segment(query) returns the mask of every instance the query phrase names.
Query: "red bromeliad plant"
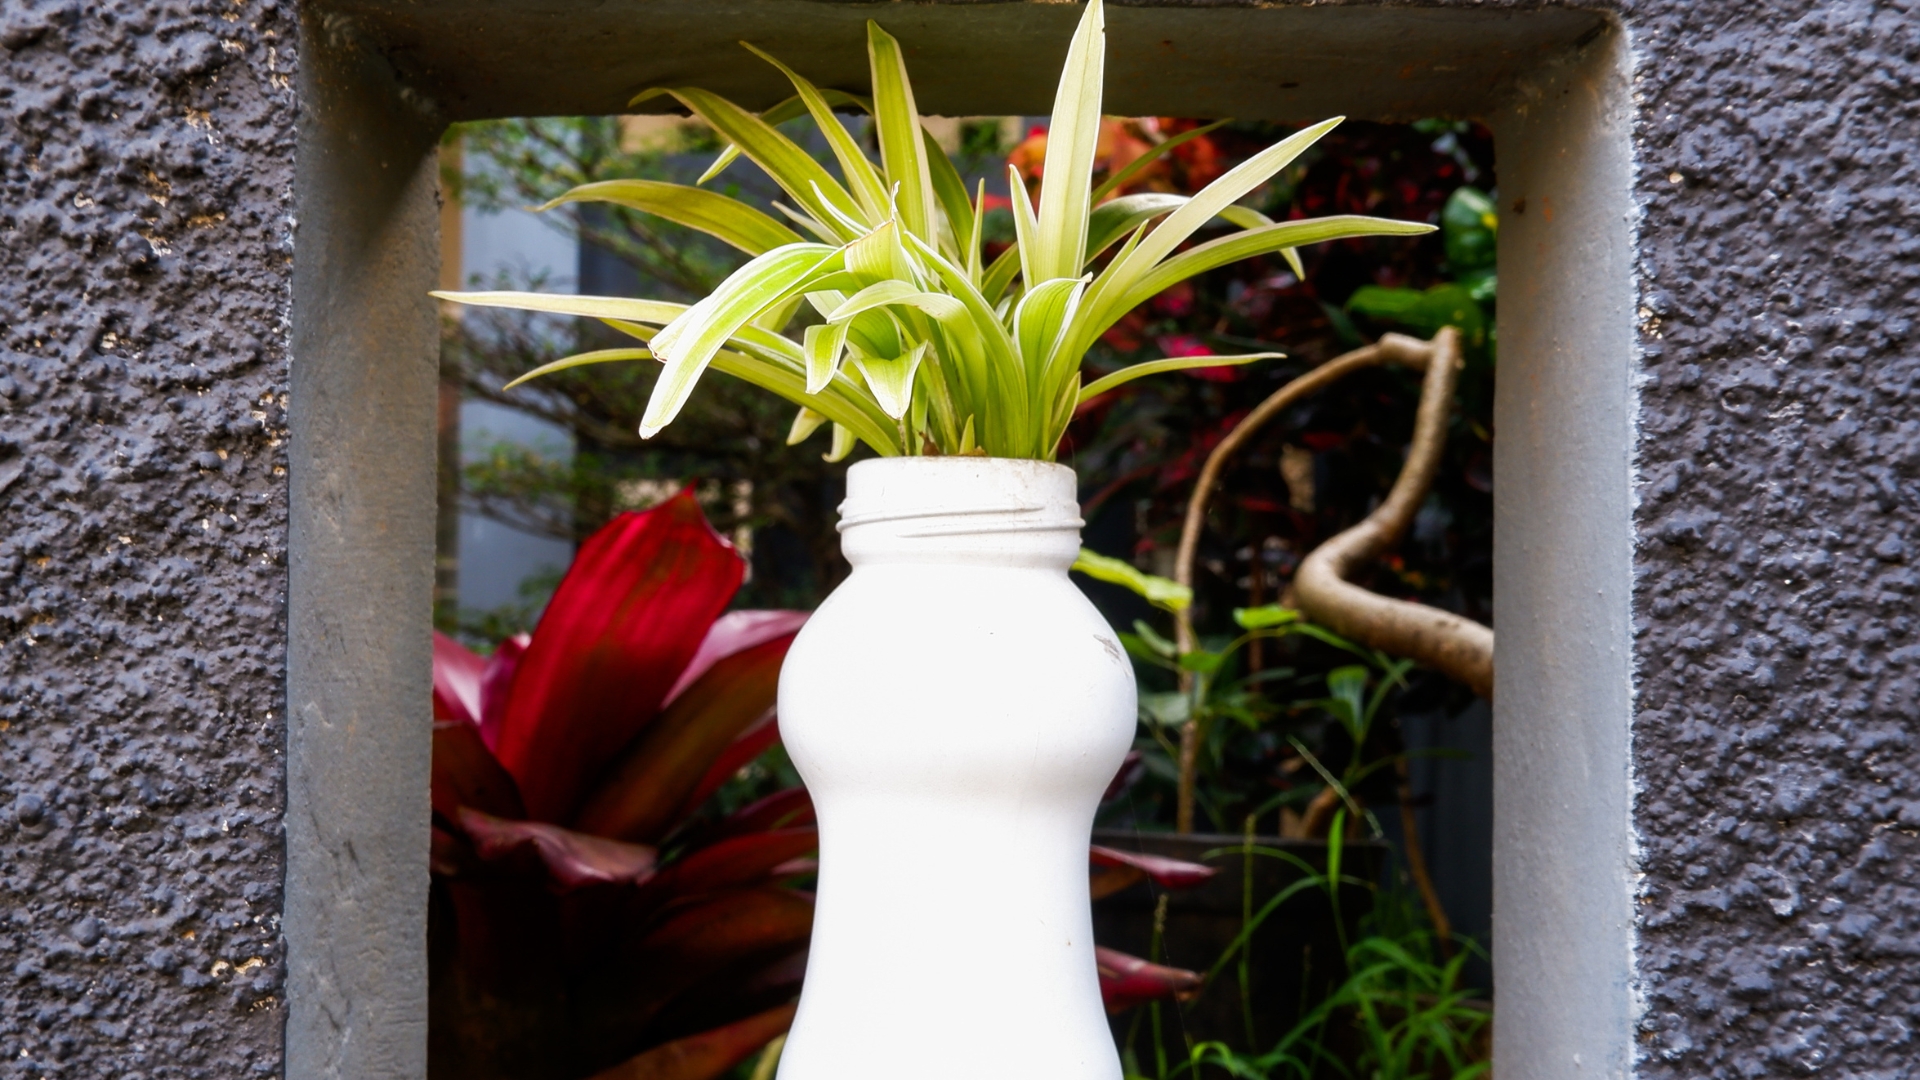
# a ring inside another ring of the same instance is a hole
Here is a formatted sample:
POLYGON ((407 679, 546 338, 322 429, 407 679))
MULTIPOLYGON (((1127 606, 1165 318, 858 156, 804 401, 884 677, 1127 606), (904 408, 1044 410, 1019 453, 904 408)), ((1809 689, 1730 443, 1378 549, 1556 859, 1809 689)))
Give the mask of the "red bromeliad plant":
MULTIPOLYGON (((723 611, 742 581, 744 565, 685 492, 648 512, 623 514, 585 542, 533 634, 507 640, 486 660, 436 634, 434 676, 431 1077, 462 1080, 710 1080, 725 1073, 787 1028, 804 965, 813 899, 795 886, 816 844, 812 806, 803 789, 786 789, 725 816, 704 811, 723 782, 777 741, 774 707, 780 663, 806 615, 789 611, 723 611)), ((1101 948, 1097 954, 1103 994, 1113 1010, 1198 990, 1200 976, 1101 948)), ((1148 856, 1095 848, 1096 883, 1149 877, 1171 889, 1199 883, 1212 869, 1148 856)))
POLYGON ((532 637, 507 641, 486 661, 445 638, 436 638, 433 769, 434 851, 432 1076, 578 1079, 600 1073, 691 1080, 719 1075, 786 1028, 813 914, 811 898, 787 884, 816 843, 805 793, 786 790, 719 820, 696 815, 724 780, 774 741, 773 709, 779 665, 805 614, 724 610, 742 581, 743 564, 685 493, 646 513, 622 515, 585 542, 532 637))

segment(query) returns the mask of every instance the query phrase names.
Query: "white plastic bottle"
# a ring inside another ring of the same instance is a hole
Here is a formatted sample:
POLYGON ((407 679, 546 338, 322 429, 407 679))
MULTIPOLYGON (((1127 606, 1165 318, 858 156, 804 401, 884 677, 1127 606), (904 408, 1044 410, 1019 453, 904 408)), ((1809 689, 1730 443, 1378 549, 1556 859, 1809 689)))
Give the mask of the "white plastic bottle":
POLYGON ((850 469, 840 529, 853 572, 807 623, 784 662, 779 691, 781 734, 818 810, 821 849, 818 903, 803 996, 777 1074, 784 1080, 1116 1080, 1122 1074, 1100 999, 1091 935, 1087 853, 1094 810, 1134 736, 1136 697, 1132 667, 1112 630, 1066 574, 1078 551, 1080 522, 1074 473, 1061 465, 1006 459, 951 457, 872 459, 850 469))

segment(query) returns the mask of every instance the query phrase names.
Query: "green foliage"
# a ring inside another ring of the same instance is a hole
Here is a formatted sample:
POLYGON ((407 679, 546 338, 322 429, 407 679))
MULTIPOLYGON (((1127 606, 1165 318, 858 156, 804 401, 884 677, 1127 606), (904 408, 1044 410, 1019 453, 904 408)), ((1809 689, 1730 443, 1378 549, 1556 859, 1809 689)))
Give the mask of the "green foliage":
MULTIPOLYGON (((1220 777, 1235 734, 1284 735, 1298 754, 1322 774, 1323 783, 1338 789, 1357 815, 1364 813, 1347 791, 1395 759, 1366 757, 1375 723, 1392 692, 1403 687, 1411 662, 1398 661, 1305 620, 1297 610, 1271 605, 1234 612, 1243 634, 1185 651, 1141 620, 1120 637, 1128 653, 1146 667, 1189 677, 1182 689, 1140 692, 1141 724, 1149 740, 1141 748, 1150 772, 1174 774, 1179 727, 1195 721, 1203 749, 1200 764, 1202 776, 1220 777), (1322 676, 1283 668, 1240 674, 1236 660, 1252 642, 1303 638, 1363 661, 1334 667, 1322 676), (1338 776, 1325 768, 1297 734, 1317 720, 1331 720, 1348 736, 1351 758, 1338 776), (1272 687, 1303 689, 1324 677, 1327 695, 1276 700, 1272 687)), ((1145 573, 1121 561, 1084 550, 1073 569, 1126 588, 1166 611, 1183 611, 1191 593, 1173 581, 1145 573)), ((1302 805, 1319 792, 1319 785, 1292 785, 1271 796, 1245 803, 1243 793, 1234 793, 1232 812, 1219 786, 1204 784, 1196 791, 1196 803, 1224 833, 1247 818, 1257 819, 1282 806, 1302 805)))
POLYGON ((1442 211, 1441 229, 1447 258, 1456 275, 1494 267, 1496 259, 1498 218, 1496 209, 1488 196, 1476 188, 1464 186, 1454 191, 1442 211))
POLYGON ((1423 290, 1364 286, 1355 292, 1346 305, 1349 311, 1400 324, 1422 337, 1429 337, 1443 327, 1452 326, 1460 328, 1466 347, 1483 349, 1488 345, 1490 326, 1488 318, 1469 288, 1455 283, 1445 283, 1423 290))
MULTIPOLYGON (((665 177, 673 160, 698 148, 697 128, 687 127, 687 137, 660 145, 631 148, 625 145, 616 119, 600 117, 502 119, 455 125, 447 138, 460 147, 460 164, 442 169, 443 187, 463 205, 488 212, 548 204, 563 193, 617 179, 665 177)), ((743 262, 728 246, 706 242, 698 230, 610 199, 594 207, 568 206, 567 212, 545 214, 542 219, 558 231, 616 256, 669 296, 697 297, 705 294, 743 262)), ((744 192, 735 184, 715 195, 739 197, 744 192)))
MULTIPOLYGON (((1089 369, 1104 372, 1177 352, 1285 351, 1289 359, 1222 371, 1137 381, 1083 409, 1068 438, 1085 493, 1090 543, 1142 566, 1167 566, 1181 532, 1194 475, 1228 429, 1284 383, 1382 332, 1420 333, 1407 323, 1347 310, 1346 303, 1361 287, 1399 286, 1415 297, 1456 277, 1439 233, 1426 240, 1355 239, 1302 250, 1304 276, 1270 256, 1225 266, 1161 295, 1117 323, 1089 358, 1089 369)), ((1398 476, 1420 393, 1418 375, 1385 369, 1361 373, 1314 395, 1267 425, 1226 465, 1194 553, 1192 619, 1204 630, 1229 631, 1232 610, 1275 606, 1300 557, 1365 516, 1398 476)), ((1492 137, 1475 124, 1436 121, 1409 125, 1343 124, 1245 203, 1275 220, 1347 213, 1437 222, 1464 182, 1491 186, 1492 137)), ((1368 588, 1486 620, 1490 593, 1492 363, 1489 349, 1471 356, 1434 491, 1396 556, 1368 567, 1368 588)), ((1273 724, 1224 748, 1222 781, 1243 792, 1301 781, 1295 752, 1273 724)), ((1331 646, 1297 636, 1246 650, 1242 670, 1291 669, 1303 682, 1271 681, 1265 687, 1279 701, 1312 695, 1327 670, 1353 659, 1331 646)), ((1157 190, 1187 192, 1291 130, 1279 125, 1235 122, 1189 142, 1212 171, 1161 177, 1157 190)), ((1142 786, 1132 802, 1133 820, 1170 825, 1173 807, 1159 787, 1142 786)), ((1102 585, 1089 591, 1117 628, 1151 614, 1102 585)), ((1459 709, 1434 676, 1418 676, 1413 689, 1424 707, 1459 709)), ((1302 735, 1339 773, 1346 746, 1321 745, 1302 735)), ((1141 671, 1143 689, 1165 691, 1172 678, 1141 671)), ((1395 734, 1383 724, 1373 754, 1392 753, 1395 734)), ((1157 131, 1192 133, 1192 122, 1160 118, 1157 131)), ((1391 799, 1389 777, 1378 777, 1368 796, 1391 799)), ((1228 812, 1227 831, 1238 830, 1238 810, 1228 812)))
POLYGON ((1490 363, 1493 352, 1493 327, 1490 309, 1496 293, 1495 263, 1498 221, 1496 208, 1484 192, 1465 185, 1453 191, 1441 212, 1441 230, 1449 268, 1455 280, 1423 290, 1364 286, 1354 292, 1346 304, 1346 310, 1406 327, 1426 338, 1445 326, 1460 328, 1469 355, 1490 363))
MULTIPOLYGON (((475 308, 443 323, 442 378, 457 385, 465 398, 493 403, 554 424, 570 436, 575 451, 566 458, 511 445, 470 444, 460 479, 462 507, 528 532, 578 543, 622 509, 641 509, 692 478, 704 479, 701 505, 723 534, 752 534, 778 551, 778 574, 757 574, 742 593, 746 603, 762 606, 812 607, 843 574, 829 493, 844 469, 811 453, 778 453, 790 427, 790 408, 746 384, 720 379, 694 402, 673 429, 647 442, 635 430, 658 377, 657 364, 600 364, 552 374, 533 389, 504 390, 505 385, 572 353, 629 340, 609 327, 520 311, 475 308)), ((700 166, 676 150, 623 149, 608 121, 588 120, 512 120, 460 125, 461 167, 450 171, 449 185, 478 210, 546 203, 574 182, 596 185, 618 174, 653 179, 696 172, 700 166)), ((613 204, 573 203, 541 215, 546 223, 613 258, 616 269, 670 294, 693 295, 707 292, 740 262, 734 251, 690 229, 613 204)), ((510 273, 471 285, 510 290, 550 288, 549 280, 510 273)), ((487 629, 488 639, 533 626, 504 609, 487 629)), ((483 613, 444 611, 436 624, 449 631, 467 630, 483 613)), ((537 615, 537 603, 519 615, 537 615)))
POLYGON ((1217 1041, 1192 1046, 1188 1059, 1172 1076, 1224 1075, 1241 1080, 1321 1080, 1334 1077, 1373 1080, 1470 1080, 1490 1074, 1490 1066, 1483 1039, 1493 1014, 1462 983, 1462 970, 1470 954, 1464 951, 1445 961, 1434 957, 1429 936, 1416 932, 1400 937, 1369 935, 1354 942, 1345 956, 1349 974, 1345 981, 1269 1052, 1248 1055, 1217 1041))
POLYGON ((1184 610, 1191 602, 1191 590, 1171 580, 1144 573, 1125 561, 1104 556, 1083 548, 1071 569, 1097 579, 1126 587, 1157 607, 1174 612, 1184 610))
POLYGON ((546 365, 532 375, 651 356, 665 365, 639 424, 643 439, 657 434, 678 416, 709 366, 770 391, 805 409, 797 434, 816 416, 833 422, 843 443, 857 439, 883 455, 941 452, 1052 460, 1077 406, 1142 374, 1229 364, 1237 358, 1186 355, 1137 366, 1083 386, 1079 368, 1089 346, 1129 311, 1172 285, 1233 261, 1346 237, 1421 234, 1426 225, 1355 216, 1276 223, 1235 203, 1285 168, 1339 121, 1329 121, 1290 135, 1189 197, 1171 195, 1137 211, 1138 223, 1102 267, 1092 263, 1121 234, 1096 235, 1093 178, 1104 70, 1104 11, 1092 0, 1069 47, 1052 116, 1040 206, 1032 207, 1016 174, 1012 194, 1017 242, 991 266, 983 266, 984 186, 970 196, 952 163, 920 125, 899 42, 873 22, 867 24, 873 100, 825 91, 757 49, 788 78, 842 171, 841 181, 768 121, 708 92, 684 86, 650 90, 635 101, 670 95, 761 168, 794 204, 780 209, 811 241, 739 201, 655 185, 577 189, 563 198, 638 208, 734 245, 754 257, 696 303, 558 297, 532 293, 437 293, 453 301, 595 317, 643 342, 644 349, 602 350, 546 365), (850 105, 870 112, 882 160, 873 164, 833 110, 850 105), (779 335, 803 300, 826 321, 800 344, 779 335), (1183 244, 1217 218, 1241 231, 1182 251, 1183 244))
POLYGON ((1335 920, 1343 942, 1344 979, 1270 1048, 1262 1052, 1241 1050, 1219 1041, 1188 1043, 1185 1062, 1162 1061, 1153 1075, 1144 1074, 1131 1054, 1127 1080, 1172 1080, 1223 1077, 1244 1080, 1467 1080, 1489 1075, 1490 1007, 1463 983, 1464 966, 1475 951, 1472 942, 1449 958, 1441 956, 1420 905, 1402 889, 1384 889, 1343 872, 1344 810, 1336 814, 1323 872, 1289 852, 1245 844, 1245 858, 1276 858, 1293 864, 1303 875, 1255 909, 1250 892, 1244 901, 1241 932, 1216 961, 1208 976, 1210 984, 1237 963, 1244 984, 1249 944, 1256 929, 1298 893, 1319 889, 1338 912, 1342 890, 1365 889, 1377 892, 1372 912, 1362 921, 1358 938, 1347 941, 1345 924, 1335 920))

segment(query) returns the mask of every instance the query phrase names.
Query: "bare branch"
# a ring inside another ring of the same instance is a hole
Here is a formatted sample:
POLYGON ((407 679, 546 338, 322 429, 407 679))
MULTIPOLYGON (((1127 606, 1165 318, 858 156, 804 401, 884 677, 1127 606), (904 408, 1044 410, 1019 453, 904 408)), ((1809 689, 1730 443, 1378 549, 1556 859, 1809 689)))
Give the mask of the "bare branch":
POLYGON ((1407 754, 1402 753, 1395 762, 1403 838, 1402 848, 1409 872, 1427 910, 1434 932, 1437 947, 1443 960, 1451 959, 1454 945, 1452 927, 1427 866, 1418 830, 1407 754))
POLYGON ((1493 696, 1493 631, 1483 625, 1429 606, 1380 596, 1345 580, 1355 570, 1390 550, 1406 531, 1438 472, 1457 373, 1462 364, 1458 330, 1445 327, 1434 338, 1408 460, 1386 500, 1359 524, 1335 536, 1306 557, 1295 574, 1294 589, 1302 610, 1309 618, 1341 634, 1391 654, 1415 660, 1469 686, 1477 695, 1493 696))
MULTIPOLYGON (((1175 580, 1191 588, 1196 553, 1209 502, 1226 464, 1266 422, 1309 394, 1322 389, 1355 370, 1392 363, 1427 372, 1408 461, 1385 502, 1358 525, 1339 534, 1309 555, 1296 573, 1294 587, 1303 611, 1318 624, 1386 652, 1416 660, 1463 682, 1484 696, 1491 696, 1492 632, 1479 624, 1427 606, 1382 597, 1346 582, 1345 575, 1388 549, 1402 536, 1433 480, 1445 441, 1446 420, 1461 359, 1458 330, 1446 327, 1430 343, 1395 333, 1332 360, 1284 385, 1242 420, 1209 455, 1190 499, 1176 556, 1175 580)), ((1182 728, 1176 825, 1179 832, 1192 832, 1200 730, 1195 719, 1182 728)), ((1198 647, 1189 613, 1176 613, 1176 644, 1183 653, 1198 647)), ((1182 689, 1191 692, 1193 674, 1182 672, 1182 689)))

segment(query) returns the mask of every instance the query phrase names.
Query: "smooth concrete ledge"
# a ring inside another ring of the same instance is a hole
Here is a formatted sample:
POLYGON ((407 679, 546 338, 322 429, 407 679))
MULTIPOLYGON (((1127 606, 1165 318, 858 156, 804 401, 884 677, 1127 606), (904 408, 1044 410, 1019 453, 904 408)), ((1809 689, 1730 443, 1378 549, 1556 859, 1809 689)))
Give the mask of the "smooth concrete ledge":
MULTIPOLYGON (((1077 4, 1039 1, 891 3, 778 0, 612 0, 591 4, 552 0, 339 0, 328 8, 383 41, 383 54, 404 78, 431 91, 450 119, 619 112, 636 92, 653 86, 700 85, 758 109, 789 96, 792 89, 777 72, 739 47, 743 39, 764 47, 821 85, 852 89, 867 85, 864 22, 876 18, 904 43, 921 109, 943 115, 1043 114, 1050 108, 1060 65, 1080 9, 1077 4)), ((1113 113, 1308 120, 1338 113, 1384 120, 1491 113, 1516 77, 1601 26, 1600 14, 1570 6, 1521 11, 1409 5, 1291 5, 1252 0, 1162 0, 1110 6, 1108 108, 1113 113)))
POLYGON ((439 255, 434 149, 440 128, 409 107, 384 66, 365 49, 310 16, 303 25, 298 144, 291 380, 287 881, 283 926, 288 948, 286 1076, 303 1080, 415 1080, 425 1075, 431 648, 438 345, 436 312, 426 294, 437 280, 439 255))
MULTIPOLYGON (((877 16, 906 43, 923 109, 951 115, 1044 113, 1076 7, 1042 0, 899 4, 758 0, 308 0, 304 21, 294 314, 287 893, 288 1077, 418 1078, 425 1075, 429 725, 436 324, 426 293, 437 281, 433 139, 444 122, 493 116, 613 112, 642 87, 692 81, 761 106, 787 93, 735 40, 749 37, 823 83, 858 90, 866 84, 860 23, 877 16)), ((1502 1076, 1620 1076, 1632 1071, 1634 1000, 1629 756, 1633 297, 1626 41, 1602 14, 1576 7, 1478 9, 1443 3, 1280 4, 1235 0, 1147 0, 1114 6, 1108 108, 1119 113, 1297 119, 1336 114, 1383 121, 1435 115, 1487 117, 1498 136, 1504 209, 1495 586, 1497 622, 1495 953, 1502 1001, 1495 1060, 1502 1076)))
POLYGON ((1495 1051, 1497 1073, 1525 1077, 1624 1077, 1632 1074, 1635 1041, 1632 786, 1629 746, 1632 699, 1632 468, 1635 368, 1631 111, 1626 34, 1615 30, 1528 78, 1494 119, 1500 170, 1500 374, 1496 390, 1494 603, 1496 635, 1493 966, 1499 983, 1495 1051))

